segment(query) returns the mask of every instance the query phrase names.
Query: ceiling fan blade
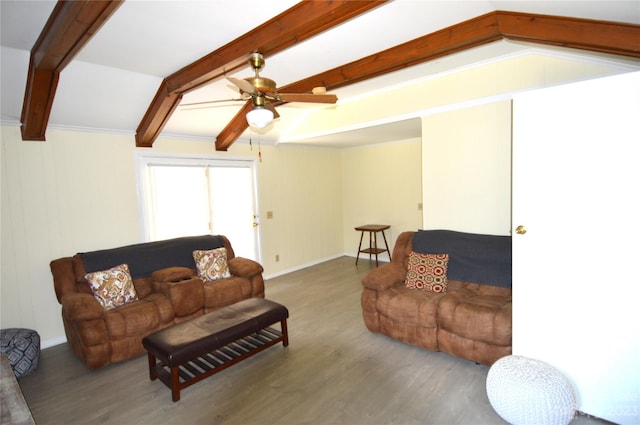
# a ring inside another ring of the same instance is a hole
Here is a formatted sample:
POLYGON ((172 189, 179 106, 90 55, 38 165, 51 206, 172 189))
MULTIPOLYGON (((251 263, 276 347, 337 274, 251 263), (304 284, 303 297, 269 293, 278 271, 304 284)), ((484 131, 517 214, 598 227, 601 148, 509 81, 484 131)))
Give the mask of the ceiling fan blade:
POLYGON ((278 93, 279 100, 286 102, 297 102, 320 103, 336 103, 338 99, 336 95, 332 94, 308 94, 302 93, 298 94, 294 93, 278 93))
POLYGON ((180 104, 181 109, 188 109, 186 110, 220 106, 225 106, 223 105, 217 105, 220 103, 225 103, 241 101, 247 101, 243 98, 235 98, 233 99, 213 100, 207 101, 188 103, 180 104))
POLYGON ((233 84, 239 88, 244 92, 251 94, 257 94, 255 89, 252 84, 245 80, 232 77, 226 77, 228 81, 232 82, 233 84))

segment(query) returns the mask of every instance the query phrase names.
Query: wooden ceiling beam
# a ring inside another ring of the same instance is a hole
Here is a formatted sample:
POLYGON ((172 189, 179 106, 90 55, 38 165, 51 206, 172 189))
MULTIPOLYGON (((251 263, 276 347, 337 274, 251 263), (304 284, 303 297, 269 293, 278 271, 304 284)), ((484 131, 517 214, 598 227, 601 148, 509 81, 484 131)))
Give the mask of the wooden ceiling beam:
MULTIPOLYGON (((309 92, 315 87, 321 86, 326 87, 328 91, 376 77, 477 46, 503 39, 507 39, 560 46, 637 58, 640 57, 640 25, 573 18, 510 12, 495 11, 452 26, 349 63, 279 88, 283 92, 301 93, 309 92)), ((244 118, 237 115, 231 123, 239 126, 245 125, 244 118)), ((227 148, 232 143, 227 140, 227 148)))
POLYGON ((345 86, 380 76, 447 55, 502 39, 498 26, 498 22, 494 13, 489 13, 418 38, 324 72, 285 86, 279 89, 283 92, 301 93, 311 91, 313 87, 324 86, 329 91, 345 86))
MULTIPOLYGON (((511 12, 495 11, 435 32, 333 69, 279 88, 281 92, 301 93, 310 92, 314 87, 323 86, 331 90, 366 80, 478 46, 505 39, 569 47, 579 49, 640 58, 640 26, 629 24, 572 18, 511 12)), ((227 150, 248 127, 245 115, 252 107, 248 101, 216 138, 216 150, 227 150)), ((181 89, 191 89, 189 85, 182 86, 183 82, 175 79, 172 86, 181 89)), ((180 100, 174 97, 174 108, 180 100)), ((237 61, 243 64, 246 55, 237 61)), ((217 70, 220 77, 224 70, 217 70)), ((173 104, 167 100, 166 105, 173 104)), ((270 21, 263 25, 268 26, 270 21)))
POLYGON ((216 139, 215 146, 217 151, 227 151, 230 146, 235 142, 248 127, 248 124, 246 118, 246 114, 253 109, 253 105, 251 101, 247 101, 235 116, 230 121, 219 134, 216 139))
POLYGON ((584 19, 499 11, 496 13, 500 33, 505 39, 552 45, 617 55, 640 58, 640 26, 632 24, 584 19))
MULTIPOLYGON (((632 57, 640 57, 640 26, 631 24, 511 12, 495 11, 446 28, 327 71, 279 88, 283 92, 299 93, 310 92, 314 87, 325 86, 329 91, 389 73, 478 46, 505 39, 560 46, 632 57)), ((223 131, 216 141, 216 149, 219 144, 226 149, 235 141, 248 126, 245 119, 246 109, 244 113, 236 115, 223 131)))
POLYGON ((310 91, 313 87, 324 86, 330 91, 351 84, 373 78, 408 67, 474 47, 502 39, 506 39, 561 46, 632 57, 640 57, 640 26, 629 24, 561 17, 509 12, 495 11, 452 26, 377 53, 285 86, 279 89, 283 92, 301 93, 310 91))
POLYGON ((98 30, 121 4, 123 0, 111 1, 67 1, 59 0, 31 51, 26 87, 21 116, 21 131, 23 140, 44 141, 47 126, 55 94, 60 73, 71 61, 98 30))
MULTIPOLYGON (((244 35, 167 77, 158 91, 138 127, 136 135, 136 147, 151 147, 178 104, 182 95, 246 64, 247 54, 258 51, 265 56, 272 55, 385 3, 387 0, 345 0, 341 1, 302 1, 284 12, 244 35)), ((235 141, 236 135, 229 145, 235 141)), ((224 141, 219 146, 226 145, 224 141)))

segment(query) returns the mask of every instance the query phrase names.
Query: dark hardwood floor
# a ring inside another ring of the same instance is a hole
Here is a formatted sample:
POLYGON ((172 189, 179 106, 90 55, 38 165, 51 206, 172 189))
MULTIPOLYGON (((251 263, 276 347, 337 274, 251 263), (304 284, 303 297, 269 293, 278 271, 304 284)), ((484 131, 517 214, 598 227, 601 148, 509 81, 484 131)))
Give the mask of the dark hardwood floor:
MULTIPOLYGON (((38 371, 19 380, 21 387, 37 424, 255 424, 506 424, 492 409, 486 396, 485 383, 488 367, 441 353, 431 352, 404 344, 368 331, 363 324, 360 307, 361 277, 376 264, 362 259, 356 268, 354 258, 344 257, 266 281, 266 297, 288 306, 290 346, 277 345, 182 391, 180 402, 172 403, 169 389, 158 381, 149 381, 146 355, 96 371, 90 371, 79 362, 65 343, 42 351, 38 371)), ((579 415, 572 424, 603 424, 595 419, 579 415)))

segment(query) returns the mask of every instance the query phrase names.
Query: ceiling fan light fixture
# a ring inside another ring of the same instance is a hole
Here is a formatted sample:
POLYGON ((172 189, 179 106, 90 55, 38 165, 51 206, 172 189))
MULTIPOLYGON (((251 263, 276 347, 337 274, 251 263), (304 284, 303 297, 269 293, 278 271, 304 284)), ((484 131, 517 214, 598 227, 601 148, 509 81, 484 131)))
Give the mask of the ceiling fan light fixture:
POLYGON ((255 106, 252 110, 247 113, 246 118, 249 125, 261 129, 267 127, 274 120, 274 115, 272 111, 261 106, 255 106))

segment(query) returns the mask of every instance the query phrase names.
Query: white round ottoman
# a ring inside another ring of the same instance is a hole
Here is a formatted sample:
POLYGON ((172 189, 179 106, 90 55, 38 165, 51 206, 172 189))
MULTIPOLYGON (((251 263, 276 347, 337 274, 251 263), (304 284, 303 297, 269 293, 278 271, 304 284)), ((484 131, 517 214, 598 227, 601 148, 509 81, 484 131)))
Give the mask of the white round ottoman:
POLYGON ((486 388, 489 401, 496 412, 506 421, 515 425, 525 424, 538 425, 552 424, 565 425, 571 422, 574 417, 576 406, 576 401, 573 388, 567 378, 556 369, 545 362, 521 356, 512 355, 501 358, 492 365, 487 375, 486 388))

